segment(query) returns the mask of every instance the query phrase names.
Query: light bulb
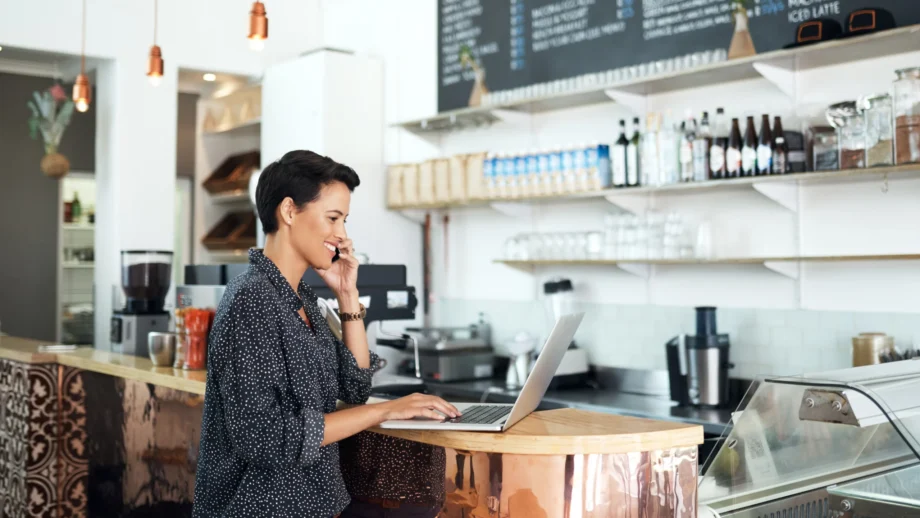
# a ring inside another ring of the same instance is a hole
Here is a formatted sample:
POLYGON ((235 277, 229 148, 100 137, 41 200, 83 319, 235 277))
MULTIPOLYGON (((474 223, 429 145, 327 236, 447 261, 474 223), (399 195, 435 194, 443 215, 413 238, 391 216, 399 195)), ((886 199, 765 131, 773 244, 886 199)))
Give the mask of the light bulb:
POLYGON ((154 87, 156 87, 160 85, 162 80, 162 76, 155 74, 153 75, 149 75, 148 78, 150 84, 154 87))
POLYGON ((212 82, 216 80, 216 75, 212 73, 205 73, 203 76, 203 80, 208 82, 212 82))
POLYGON ((249 38, 249 46, 252 51, 258 52, 263 50, 265 46, 265 40, 261 38, 249 38))
POLYGON ((86 99, 81 99, 75 102, 75 107, 78 112, 85 113, 87 110, 88 112, 89 104, 86 99))

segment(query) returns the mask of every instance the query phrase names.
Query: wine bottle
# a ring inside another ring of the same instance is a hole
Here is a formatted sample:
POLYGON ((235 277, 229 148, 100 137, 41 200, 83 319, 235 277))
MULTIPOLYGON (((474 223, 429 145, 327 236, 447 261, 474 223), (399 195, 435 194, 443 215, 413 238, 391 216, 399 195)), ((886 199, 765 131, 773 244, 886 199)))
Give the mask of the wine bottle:
POLYGON ((739 126, 739 122, 737 118, 733 118, 731 131, 728 145, 726 151, 726 178, 736 178, 741 176, 742 164, 742 140, 739 126))
POLYGON ((633 133, 630 139, 627 147, 626 162, 626 182, 628 186, 640 186, 640 175, 639 152, 641 148, 641 142, 639 118, 635 117, 633 120, 633 133))
POLYGON ((710 179, 709 150, 712 145, 712 133, 710 127, 709 116, 708 112, 703 112, 699 129, 693 143, 693 181, 704 181, 710 179))
POLYGON ((741 171, 741 175, 745 177, 755 176, 757 164, 757 138, 754 126, 754 120, 753 116, 748 116, 747 119, 746 129, 743 143, 741 160, 742 162, 741 171))
POLYGON ((717 179, 726 178, 726 150, 728 146, 729 138, 729 128, 725 121, 724 109, 720 107, 717 110, 713 126, 713 137, 709 152, 710 178, 717 179))
POLYGON ((620 132, 619 137, 615 143, 611 154, 613 183, 615 187, 625 187, 627 184, 627 149, 629 142, 626 136, 625 120, 620 120, 619 124, 620 128, 620 132))
POLYGON ((769 115, 763 113, 757 149, 757 158, 756 175, 768 175, 772 173, 773 147, 773 138, 770 127, 769 115))
POLYGON ((789 170, 788 155, 789 151, 780 116, 774 117, 773 139, 773 151, 772 174, 786 174, 789 170))

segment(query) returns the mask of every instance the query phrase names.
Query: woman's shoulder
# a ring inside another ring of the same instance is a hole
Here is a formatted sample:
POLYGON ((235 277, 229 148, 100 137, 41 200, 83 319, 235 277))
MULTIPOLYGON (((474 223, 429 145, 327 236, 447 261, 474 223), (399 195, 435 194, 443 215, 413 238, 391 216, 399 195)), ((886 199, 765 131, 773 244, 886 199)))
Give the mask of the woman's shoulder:
POLYGON ((260 272, 251 270, 234 278, 227 285, 217 312, 229 312, 233 310, 252 310, 262 313, 269 312, 276 305, 280 303, 280 299, 274 286, 268 278, 260 272))

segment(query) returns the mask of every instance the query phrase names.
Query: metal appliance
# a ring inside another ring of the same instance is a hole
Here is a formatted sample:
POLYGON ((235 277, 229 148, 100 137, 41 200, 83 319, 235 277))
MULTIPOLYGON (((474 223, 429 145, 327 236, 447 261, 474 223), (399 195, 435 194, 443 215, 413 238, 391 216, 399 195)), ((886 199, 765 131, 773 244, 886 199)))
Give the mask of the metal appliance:
MULTIPOLYGON (((360 300, 366 308, 365 327, 375 321, 398 320, 414 320, 417 303, 415 288, 407 285, 406 267, 402 265, 387 265, 365 264, 360 266, 360 274, 358 278, 358 288, 361 295, 360 300)), ((217 308, 226 288, 226 284, 249 267, 248 263, 213 265, 189 265, 185 267, 185 284, 177 287, 177 307, 217 308)), ((320 305, 329 322, 333 317, 325 310, 337 307, 337 301, 333 292, 312 268, 303 277, 303 281, 312 288, 320 300, 320 305)), ((334 321, 329 324, 335 328, 334 321)))
POLYGON ((696 307, 696 335, 679 335, 666 343, 666 355, 669 374, 671 399, 682 406, 691 406, 719 408, 728 403, 728 371, 732 366, 729 362, 729 336, 725 334, 718 334, 716 326, 716 307, 696 307))
MULTIPOLYGON (((491 343, 491 330, 481 314, 479 322, 466 327, 448 327, 406 328, 406 342, 413 341, 418 350, 417 358, 419 375, 421 379, 440 382, 467 381, 481 379, 491 379, 494 372, 494 355, 491 343)), ((408 347, 394 341, 378 340, 378 344, 401 348, 408 347)), ((413 365, 405 365, 402 374, 410 374, 413 365)))
POLYGON ((705 461, 698 488, 699 516, 719 516, 729 518, 791 517, 806 518, 899 518, 920 516, 920 407, 916 395, 920 390, 920 360, 904 360, 894 362, 798 376, 761 379, 755 381, 733 418, 733 424, 721 442, 722 446, 705 461))
MULTIPOLYGON (((572 340, 561 361, 552 380, 551 388, 577 387, 586 385, 589 381, 590 371, 586 349, 579 348, 574 340, 572 340)), ((544 308, 550 322, 555 322, 565 315, 572 314, 577 311, 572 280, 565 278, 556 278, 544 283, 544 308)), ((532 371, 536 359, 542 349, 533 352, 531 364, 532 371)))
POLYGON ((110 323, 110 338, 112 352, 148 357, 148 335, 152 332, 165 332, 169 331, 170 315, 164 310, 165 300, 171 284, 172 258, 174 253, 167 251, 126 250, 121 252, 121 287, 125 300, 122 309, 114 311, 110 323))

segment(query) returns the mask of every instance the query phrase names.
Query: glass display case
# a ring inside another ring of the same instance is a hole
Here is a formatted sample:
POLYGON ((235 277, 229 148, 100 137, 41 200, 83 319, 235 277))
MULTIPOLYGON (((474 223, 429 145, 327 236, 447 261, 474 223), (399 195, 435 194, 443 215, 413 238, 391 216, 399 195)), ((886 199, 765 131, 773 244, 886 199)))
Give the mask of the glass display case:
POLYGON ((710 511, 713 516, 740 518, 874 518, 920 516, 920 396, 920 359, 792 377, 761 379, 754 383, 733 417, 733 426, 721 442, 722 446, 705 461, 699 486, 700 516, 710 511))

